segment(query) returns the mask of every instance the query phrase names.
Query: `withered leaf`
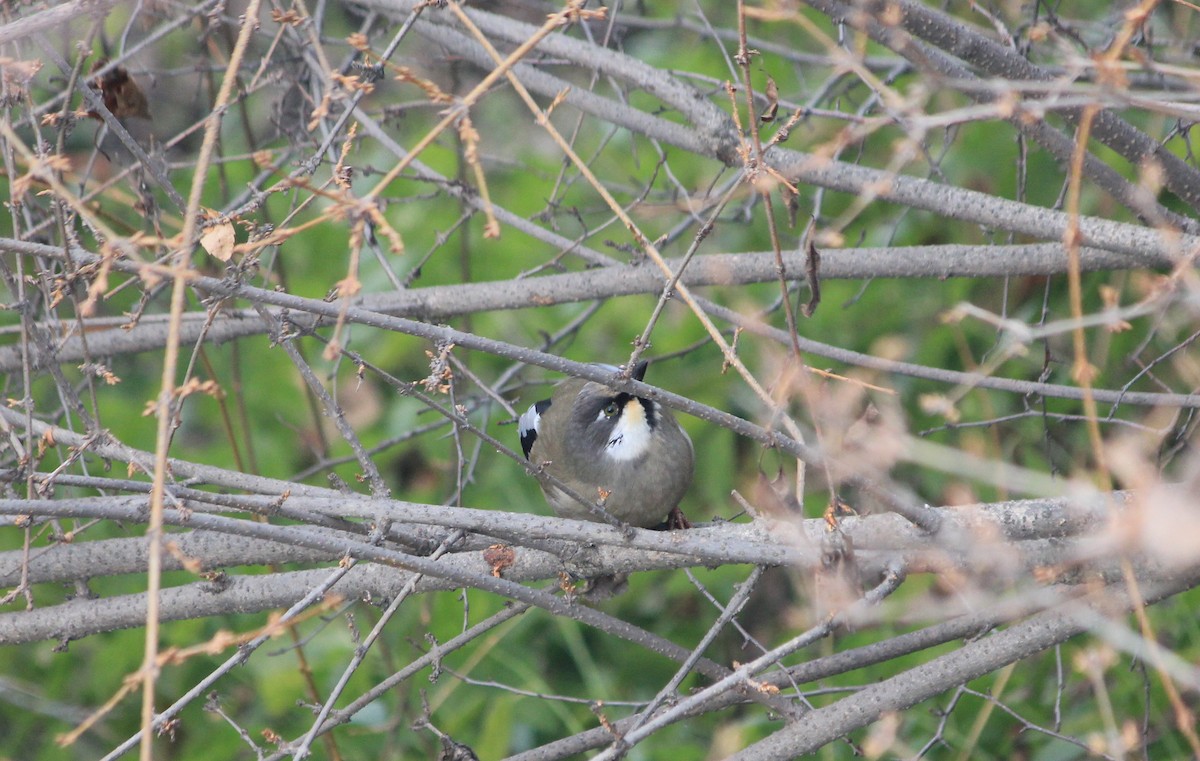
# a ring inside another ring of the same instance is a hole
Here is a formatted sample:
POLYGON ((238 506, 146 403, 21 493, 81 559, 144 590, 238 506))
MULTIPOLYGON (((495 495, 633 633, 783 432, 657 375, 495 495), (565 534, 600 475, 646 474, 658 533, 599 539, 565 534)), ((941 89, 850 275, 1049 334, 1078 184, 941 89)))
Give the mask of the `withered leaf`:
POLYGON ((778 109, 778 88, 774 79, 768 75, 765 93, 768 103, 766 108, 760 116, 760 120, 765 123, 772 122, 776 117, 778 109))
POLYGON ((484 561, 489 564, 493 576, 499 578, 504 570, 515 563, 515 552, 511 547, 500 544, 493 544, 483 551, 483 555, 484 561))
MULTIPOLYGON (((95 78, 89 86, 100 91, 106 109, 119 120, 124 120, 130 117, 137 117, 149 120, 150 116, 146 96, 124 67, 118 66, 95 78)), ((100 71, 109 63, 108 58, 101 58, 91 67, 91 74, 100 71)), ((102 121, 98 111, 90 110, 86 115, 97 120, 102 121)))
POLYGON ((223 262, 228 262, 233 254, 235 242, 235 232, 232 223, 227 220, 223 220, 206 228, 200 238, 200 244, 210 255, 223 262))

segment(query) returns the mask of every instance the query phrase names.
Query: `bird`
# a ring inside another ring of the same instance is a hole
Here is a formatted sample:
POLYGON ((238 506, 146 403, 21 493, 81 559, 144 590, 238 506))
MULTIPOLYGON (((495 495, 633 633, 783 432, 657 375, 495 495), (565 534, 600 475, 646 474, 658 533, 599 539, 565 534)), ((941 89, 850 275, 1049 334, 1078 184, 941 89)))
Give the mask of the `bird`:
MULTIPOLYGON (((601 505, 604 513, 628 525, 643 528, 687 528, 691 526, 678 507, 694 476, 694 454, 692 442, 670 411, 657 402, 580 378, 569 378, 557 384, 550 398, 536 402, 520 417, 518 429, 525 458, 578 494, 601 505)), ((604 520, 603 514, 584 505, 550 481, 542 481, 542 491, 548 503, 559 517, 596 521, 604 520)), ((630 376, 641 382, 648 366, 644 360, 636 365, 630 376)), ((619 368, 604 365, 617 373, 619 368)))

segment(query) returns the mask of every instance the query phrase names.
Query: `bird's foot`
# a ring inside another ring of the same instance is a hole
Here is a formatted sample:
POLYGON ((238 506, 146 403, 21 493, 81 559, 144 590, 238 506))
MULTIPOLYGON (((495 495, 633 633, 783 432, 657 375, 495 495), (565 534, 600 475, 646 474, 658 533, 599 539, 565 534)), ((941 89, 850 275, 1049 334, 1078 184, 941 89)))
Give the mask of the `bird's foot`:
POLYGON ((665 524, 666 530, 689 529, 694 526, 682 512, 677 505, 668 515, 665 524))

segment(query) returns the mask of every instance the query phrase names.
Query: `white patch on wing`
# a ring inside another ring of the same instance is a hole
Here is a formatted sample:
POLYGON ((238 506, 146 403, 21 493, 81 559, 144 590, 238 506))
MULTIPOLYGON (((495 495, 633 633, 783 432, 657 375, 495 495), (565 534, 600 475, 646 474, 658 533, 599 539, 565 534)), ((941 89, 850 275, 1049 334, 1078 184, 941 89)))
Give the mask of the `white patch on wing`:
POLYGON ((519 417, 518 428, 522 450, 527 459, 529 458, 533 447, 540 433, 540 426, 541 414, 538 408, 540 403, 530 406, 526 412, 519 417))
POLYGON ((652 430, 646 417, 645 411, 640 401, 636 399, 629 399, 615 425, 605 450, 608 456, 619 461, 629 461, 642 457, 647 451, 651 443, 652 430))
POLYGON ((519 435, 524 436, 531 431, 540 433, 540 426, 541 414, 537 411, 536 405, 532 405, 520 416, 518 424, 519 435))

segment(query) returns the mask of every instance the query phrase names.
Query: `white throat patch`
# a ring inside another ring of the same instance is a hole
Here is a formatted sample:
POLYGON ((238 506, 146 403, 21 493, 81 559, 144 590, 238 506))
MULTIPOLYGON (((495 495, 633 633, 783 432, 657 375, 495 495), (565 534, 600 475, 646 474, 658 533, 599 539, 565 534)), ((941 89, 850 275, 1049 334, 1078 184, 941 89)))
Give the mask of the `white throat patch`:
POLYGON ((651 446, 652 430, 647 419, 644 407, 638 399, 632 399, 626 403, 606 445, 605 452, 610 458, 620 461, 629 461, 642 457, 651 446))

